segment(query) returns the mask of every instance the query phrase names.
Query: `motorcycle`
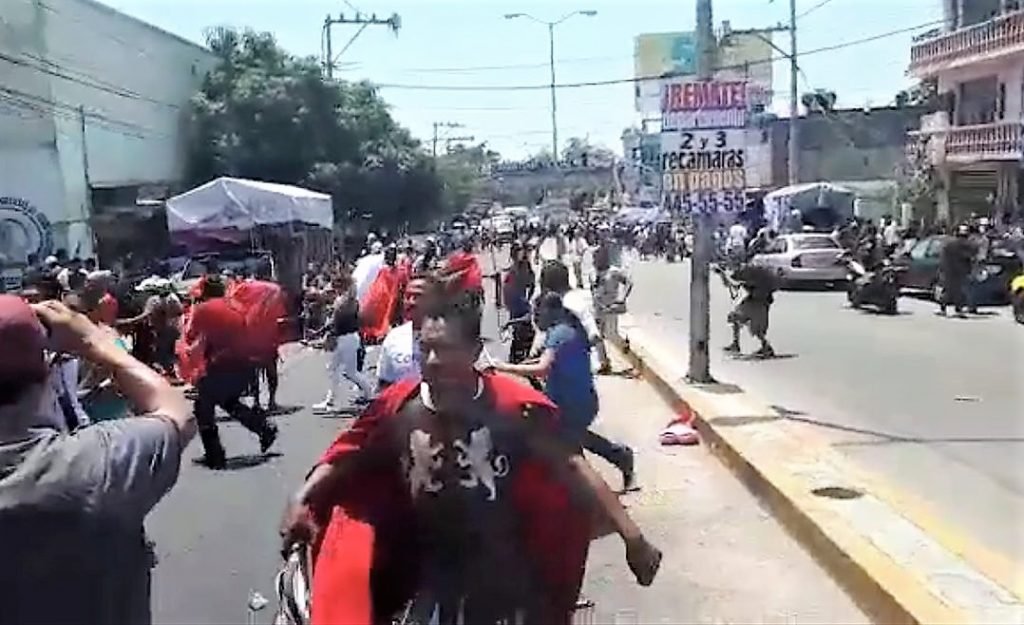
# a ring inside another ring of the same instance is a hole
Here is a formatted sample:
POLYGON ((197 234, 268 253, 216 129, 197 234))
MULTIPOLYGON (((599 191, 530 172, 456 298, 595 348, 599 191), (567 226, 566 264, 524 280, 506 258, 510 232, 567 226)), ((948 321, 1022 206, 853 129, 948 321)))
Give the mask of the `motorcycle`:
POLYGON ((1015 321, 1024 325, 1024 272, 1013 278, 1010 284, 1010 288, 1012 308, 1015 321))
POLYGON ((840 260, 845 263, 848 270, 848 300, 852 307, 856 309, 871 307, 884 314, 894 315, 898 313, 898 301, 900 294, 899 273, 904 269, 894 266, 886 260, 877 271, 868 271, 862 263, 848 254, 843 256, 840 260))

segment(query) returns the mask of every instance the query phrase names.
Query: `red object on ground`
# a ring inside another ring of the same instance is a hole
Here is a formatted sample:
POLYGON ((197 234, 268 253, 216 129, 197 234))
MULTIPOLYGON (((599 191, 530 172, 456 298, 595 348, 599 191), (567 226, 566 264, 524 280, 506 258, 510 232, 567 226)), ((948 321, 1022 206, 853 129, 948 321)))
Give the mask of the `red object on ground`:
POLYGON ((685 418, 677 418, 672 421, 663 429, 659 435, 659 443, 665 446, 687 446, 699 444, 699 434, 685 418))
POLYGON ((483 287, 483 275, 478 261, 475 255, 464 251, 457 251, 452 254, 447 261, 446 274, 451 275, 461 272, 461 277, 451 286, 455 292, 466 292, 481 291, 483 287))
MULTIPOLYGON (((312 625, 383 623, 405 604, 415 590, 418 556, 413 541, 411 502, 406 488, 391 468, 372 475, 362 474, 357 481, 341 485, 335 506, 322 514, 330 517, 316 555, 312 586, 312 625)), ((580 592, 593 524, 591 518, 573 506, 566 488, 539 462, 528 461, 520 465, 510 492, 522 522, 523 541, 541 577, 539 586, 546 591, 544 623, 567 625, 580 592)), ((418 380, 405 380, 385 389, 348 431, 342 433, 320 459, 320 463, 335 462, 359 449, 382 421, 392 417, 418 389, 418 380)), ((529 405, 555 416, 555 408, 545 396, 514 379, 498 374, 487 374, 484 379, 496 400, 498 410, 509 418, 520 418, 529 405)))
POLYGON ((400 272, 398 268, 385 265, 379 272, 360 304, 360 332, 364 343, 376 344, 383 340, 391 327, 391 321, 394 316, 400 289, 400 272))

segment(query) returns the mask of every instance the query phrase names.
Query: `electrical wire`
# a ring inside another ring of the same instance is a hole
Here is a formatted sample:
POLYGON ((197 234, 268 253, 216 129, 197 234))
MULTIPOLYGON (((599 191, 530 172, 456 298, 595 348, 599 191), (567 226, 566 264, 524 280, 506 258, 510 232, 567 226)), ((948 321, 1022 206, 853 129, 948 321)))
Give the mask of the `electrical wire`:
POLYGON ((102 125, 125 134, 143 138, 147 136, 159 138, 173 138, 170 134, 160 132, 145 126, 112 118, 100 113, 66 103, 39 96, 7 87, 0 86, 0 97, 4 97, 7 102, 19 103, 27 107, 32 107, 40 112, 52 114, 68 119, 77 119, 82 115, 102 125))
MULTIPOLYGON (((551 84, 515 85, 439 85, 387 83, 374 83, 375 87, 383 89, 435 91, 531 91, 551 89, 551 84)), ((865 44, 897 35, 916 31, 931 26, 943 23, 943 20, 933 20, 921 24, 894 30, 859 39, 839 43, 798 53, 798 57, 809 56, 865 44)), ((555 84, 554 87, 558 89, 581 88, 625 84, 633 84, 651 80, 657 80, 674 77, 670 75, 657 75, 626 78, 555 84)), ((740 69, 759 64, 787 60, 785 56, 772 56, 761 59, 752 60, 744 63, 718 67, 717 70, 740 69)))
POLYGON ((123 98, 160 105, 179 110, 182 106, 147 97, 121 88, 117 88, 93 81, 75 77, 64 70, 60 70, 50 67, 30 62, 23 58, 13 56, 0 52, 0 60, 8 63, 37 71, 100 91, 105 92, 123 98))
POLYGON ((805 17, 830 4, 834 0, 822 0, 817 4, 815 5, 796 16, 796 19, 799 20, 805 17))

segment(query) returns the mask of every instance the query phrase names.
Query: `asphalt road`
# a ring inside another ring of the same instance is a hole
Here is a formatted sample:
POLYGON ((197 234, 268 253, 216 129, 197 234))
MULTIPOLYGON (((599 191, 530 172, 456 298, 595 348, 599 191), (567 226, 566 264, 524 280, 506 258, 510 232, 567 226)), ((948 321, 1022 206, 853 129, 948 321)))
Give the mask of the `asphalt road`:
MULTIPOLYGON (((728 358, 721 350, 730 340, 729 328, 725 320, 732 301, 718 278, 712 275, 712 373, 719 381, 736 383, 831 440, 837 448, 899 488, 927 501, 935 512, 987 546, 1024 562, 1024 464, 1024 377, 1024 328, 1014 323, 1007 309, 982 310, 983 315, 964 320, 937 317, 933 303, 907 297, 900 299, 901 315, 889 317, 849 310, 843 292, 779 292, 772 310, 769 338, 781 357, 770 362, 728 358)), ((680 360, 687 361, 689 264, 631 261, 629 265, 636 286, 628 307, 645 330, 677 345, 680 360)), ((756 341, 744 332, 744 352, 755 350, 756 341)))
MULTIPOLYGON (((639 478, 643 489, 625 500, 635 518, 666 553, 660 577, 650 589, 638 588, 625 566, 621 544, 615 537, 602 539, 592 546, 584 595, 596 601, 592 622, 613 623, 692 622, 866 622, 863 614, 741 485, 703 448, 660 448, 655 441, 658 430, 673 416, 648 385, 636 379, 612 377, 599 380, 603 408, 598 428, 637 449, 639 478)), ((276 418, 282 432, 270 458, 258 457, 256 440, 234 422, 221 422, 222 435, 233 469, 216 473, 193 465, 190 459, 202 453, 197 442, 188 449, 178 485, 152 514, 146 526, 159 554, 153 587, 154 622, 161 625, 245 623, 250 619, 247 607, 250 592, 257 591, 272 601, 265 610, 254 615, 254 623, 270 623, 273 606, 273 577, 279 565, 277 527, 286 498, 301 481, 315 459, 351 420, 313 415, 306 407, 322 399, 326 378, 324 353, 304 348, 287 357, 283 370, 279 402, 295 411, 276 418)), ((496 325, 491 307, 483 325, 492 339, 496 325)), ((597 462, 614 485, 619 479, 614 470, 597 462)), ((500 344, 488 342, 488 349, 499 358, 505 352, 500 344)))

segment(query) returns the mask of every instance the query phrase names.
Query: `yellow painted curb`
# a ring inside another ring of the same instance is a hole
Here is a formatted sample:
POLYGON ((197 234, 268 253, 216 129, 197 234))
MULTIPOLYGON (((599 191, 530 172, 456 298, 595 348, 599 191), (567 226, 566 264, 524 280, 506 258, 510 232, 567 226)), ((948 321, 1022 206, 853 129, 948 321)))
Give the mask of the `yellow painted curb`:
MULTIPOLYGON (((722 402, 710 396, 714 389, 694 387, 692 392, 681 391, 673 382, 682 378, 682 372, 670 370, 672 363, 660 362, 657 354, 645 353, 645 346, 632 346, 626 338, 614 337, 612 341, 623 355, 676 411, 693 414, 693 424, 710 448, 752 492, 764 501, 787 529, 847 591, 869 617, 879 623, 966 624, 974 620, 962 608, 946 603, 917 572, 898 563, 826 506, 791 469, 730 441, 735 435, 726 427, 715 424, 722 412, 722 402)), ((923 504, 846 463, 841 464, 844 475, 849 471, 850 481, 879 501, 883 502, 945 549, 1018 598, 1024 597, 1022 575, 1011 561, 982 547, 966 536, 938 520, 923 504)), ((732 407, 742 414, 726 417, 733 420, 772 420, 781 418, 776 412, 735 393, 732 407)), ((811 456, 818 448, 831 458, 840 456, 825 444, 800 432, 798 446, 811 456)))

